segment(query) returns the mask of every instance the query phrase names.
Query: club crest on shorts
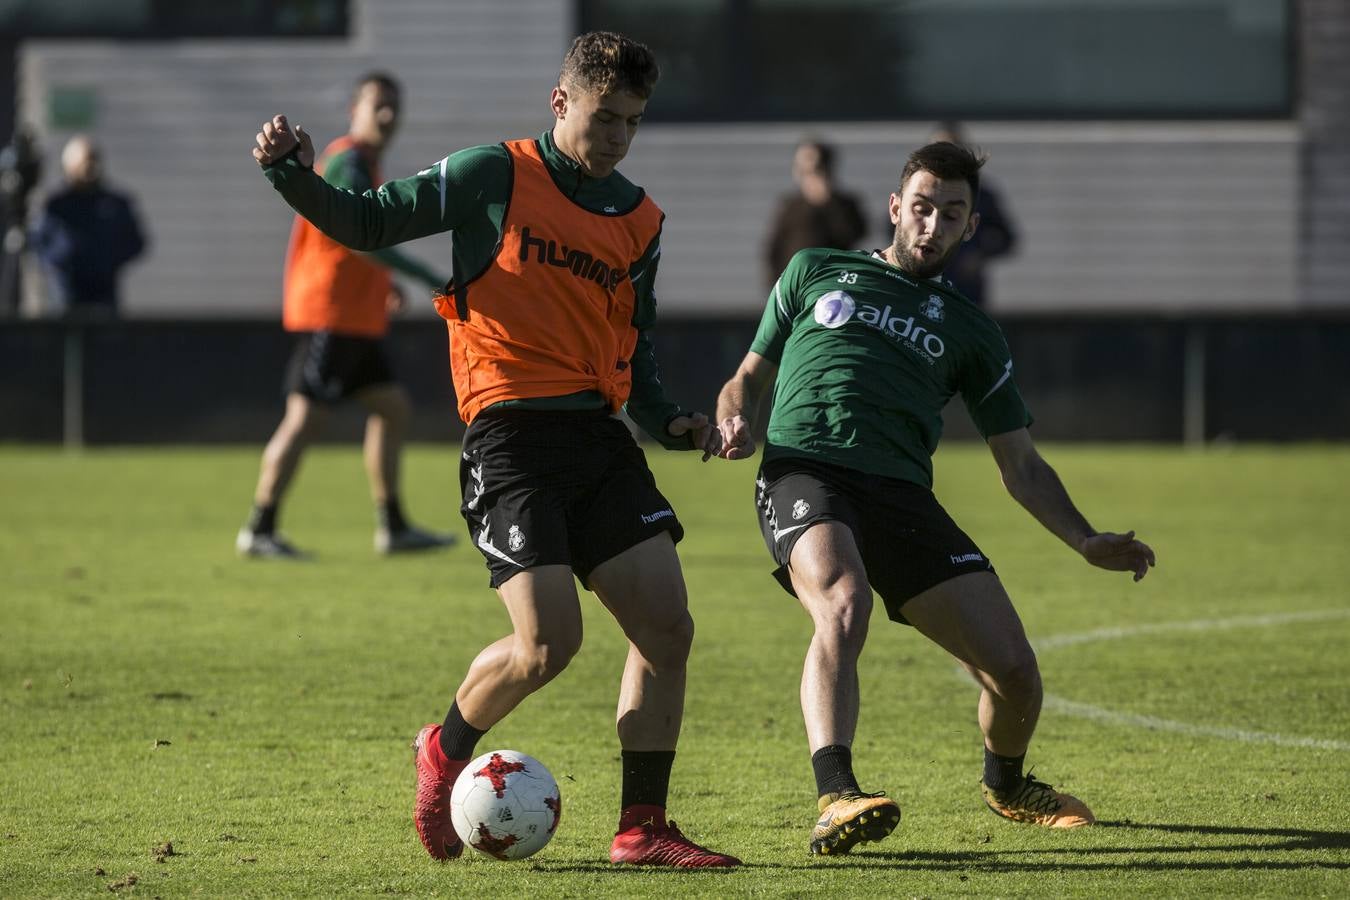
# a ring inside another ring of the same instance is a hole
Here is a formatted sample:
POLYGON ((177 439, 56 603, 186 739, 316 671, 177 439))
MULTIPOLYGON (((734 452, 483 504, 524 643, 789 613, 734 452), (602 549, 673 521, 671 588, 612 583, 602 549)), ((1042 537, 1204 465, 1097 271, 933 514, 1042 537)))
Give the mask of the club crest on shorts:
POLYGON ((518 525, 511 525, 508 531, 508 535, 507 540, 510 550, 515 551, 522 549, 526 542, 526 540, 518 525))
POLYGON ((792 515, 794 520, 799 520, 806 516, 810 510, 810 504, 803 499, 797 499, 794 503, 792 509, 792 515))
POLYGON ((941 322, 945 319, 944 302, 942 298, 937 295, 930 294, 926 301, 920 305, 919 312, 927 318, 935 322, 941 322))
POLYGON ((856 307, 856 303, 850 295, 842 291, 834 290, 821 295, 814 304, 814 318, 817 323, 827 328, 838 328, 847 322, 854 314, 856 307))

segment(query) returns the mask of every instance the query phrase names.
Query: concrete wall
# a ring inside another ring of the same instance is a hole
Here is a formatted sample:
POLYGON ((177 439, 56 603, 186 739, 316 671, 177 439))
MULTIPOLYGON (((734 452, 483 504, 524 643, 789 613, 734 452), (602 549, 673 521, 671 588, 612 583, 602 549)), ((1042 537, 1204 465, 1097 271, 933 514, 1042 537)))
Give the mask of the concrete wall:
MULTIPOLYGON (((155 242, 151 256, 128 273, 127 313, 136 316, 276 315, 281 265, 290 217, 248 157, 252 136, 267 115, 283 110, 325 139, 344 130, 347 92, 353 75, 373 65, 392 69, 407 82, 407 122, 385 165, 386 177, 412 173, 462 146, 537 133, 551 125, 546 96, 573 28, 571 4, 549 0, 353 0, 354 30, 350 40, 293 42, 183 41, 168 44, 28 41, 20 53, 20 114, 43 130, 51 164, 66 134, 49 129, 46 112, 53 89, 93 90, 98 102, 97 134, 106 147, 112 180, 138 196, 155 242)), ((993 153, 987 176, 999 183, 1023 234, 1023 251, 992 273, 995 306, 1000 312, 1072 310, 1106 311, 1257 310, 1350 305, 1350 228, 1346 214, 1347 140, 1347 5, 1336 0, 1301 0, 1300 41, 1308 47, 1300 70, 1310 101, 1294 121, 1231 123, 969 123, 971 137, 993 153), (1308 132, 1318 141, 1304 152, 1308 132)), ((790 148, 806 128, 798 124, 674 126, 645 126, 624 171, 645 186, 669 214, 659 288, 665 315, 743 315, 761 308, 764 291, 762 232, 778 193, 788 189, 790 148)), ((926 136, 927 123, 871 124, 810 125, 840 143, 843 184, 865 196, 879 244, 884 203, 905 153, 926 136)), ((414 254, 445 264, 448 238, 429 238, 410 246, 414 254)))
POLYGON ((1343 307, 1350 303, 1350 4, 1342 0, 1302 0, 1300 30, 1301 121, 1304 139, 1302 193, 1301 298, 1308 307, 1343 307))

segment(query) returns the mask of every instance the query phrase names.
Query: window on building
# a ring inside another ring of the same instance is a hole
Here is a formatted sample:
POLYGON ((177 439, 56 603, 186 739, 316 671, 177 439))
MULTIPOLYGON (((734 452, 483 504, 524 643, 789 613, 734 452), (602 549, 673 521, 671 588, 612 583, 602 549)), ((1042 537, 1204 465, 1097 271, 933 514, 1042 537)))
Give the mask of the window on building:
POLYGON ((150 0, 0 0, 0 33, 29 37, 72 37, 136 39, 344 36, 348 31, 348 0, 150 0))
POLYGON ((920 119, 1248 118, 1288 116, 1293 104, 1292 14, 1288 0, 577 0, 581 30, 610 29, 641 39, 657 53, 664 75, 649 110, 649 119, 670 121, 920 119))

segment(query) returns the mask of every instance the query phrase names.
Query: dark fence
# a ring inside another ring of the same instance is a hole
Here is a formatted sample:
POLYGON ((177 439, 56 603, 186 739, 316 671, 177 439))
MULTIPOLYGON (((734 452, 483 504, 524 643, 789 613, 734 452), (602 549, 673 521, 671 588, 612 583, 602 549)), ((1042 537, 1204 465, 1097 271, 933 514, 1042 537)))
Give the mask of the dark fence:
MULTIPOLYGON (((1017 380, 1038 421, 1033 430, 1040 439, 1161 441, 1244 440, 1339 440, 1350 438, 1350 316, 1213 318, 1009 316, 1000 319, 1014 355, 1017 380)), ((0 440, 100 444, 262 442, 273 432, 282 412, 281 380, 292 342, 273 321, 145 321, 99 323, 13 322, 0 323, 0 440)), ((675 319, 661 323, 654 336, 669 397, 710 412, 718 389, 744 355, 755 329, 754 321, 675 319)), ((437 321, 398 322, 389 338, 389 355, 415 403, 414 440, 457 440, 463 429, 455 413, 446 360, 446 333, 437 321)), ((361 417, 354 409, 334 422, 329 439, 347 441, 360 435, 361 417)), ((969 437, 975 434, 957 400, 948 414, 948 436, 969 437)))

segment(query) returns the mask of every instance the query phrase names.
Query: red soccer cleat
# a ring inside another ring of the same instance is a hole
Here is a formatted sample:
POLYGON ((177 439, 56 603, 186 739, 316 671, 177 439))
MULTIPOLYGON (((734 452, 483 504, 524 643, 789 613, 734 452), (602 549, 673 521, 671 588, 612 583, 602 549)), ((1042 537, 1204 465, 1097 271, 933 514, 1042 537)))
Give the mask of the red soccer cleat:
POLYGON ((613 863, 622 864, 694 868, 715 867, 722 868, 740 866, 742 862, 735 857, 709 850, 684 837, 674 821, 657 823, 662 817, 652 817, 642 822, 620 830, 616 835, 609 855, 613 863))
POLYGON ((463 850, 463 844, 453 828, 450 813, 450 797, 453 784, 468 761, 448 761, 439 747, 440 724, 428 724, 420 730, 412 745, 417 776, 417 785, 413 819, 421 842, 432 857, 439 860, 447 860, 459 857, 463 850))

